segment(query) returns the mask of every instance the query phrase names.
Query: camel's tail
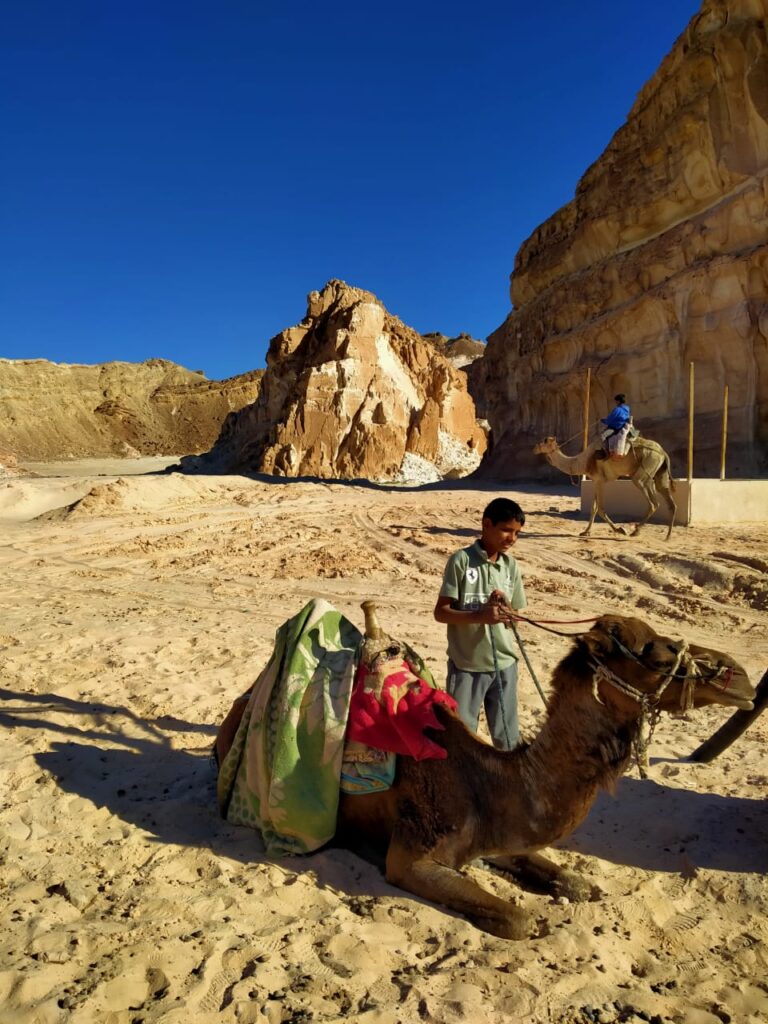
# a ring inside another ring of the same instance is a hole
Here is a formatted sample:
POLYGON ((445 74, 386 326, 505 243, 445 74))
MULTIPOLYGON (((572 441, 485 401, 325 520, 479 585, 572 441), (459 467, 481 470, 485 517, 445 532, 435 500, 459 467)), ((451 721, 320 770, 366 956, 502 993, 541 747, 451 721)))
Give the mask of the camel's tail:
POLYGON ((669 454, 665 451, 665 468, 667 472, 669 478, 670 484, 670 491, 673 492, 676 490, 674 477, 672 472, 671 461, 669 454))

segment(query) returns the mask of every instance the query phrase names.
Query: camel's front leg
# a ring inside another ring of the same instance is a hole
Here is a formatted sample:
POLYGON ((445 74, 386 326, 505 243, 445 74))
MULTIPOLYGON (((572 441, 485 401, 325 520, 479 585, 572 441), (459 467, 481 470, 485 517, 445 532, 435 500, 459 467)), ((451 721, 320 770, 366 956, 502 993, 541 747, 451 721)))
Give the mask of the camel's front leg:
POLYGON ((596 889, 589 881, 578 874, 561 867, 540 854, 535 853, 524 856, 498 856, 483 858, 490 864, 512 875, 521 887, 555 896, 562 896, 576 902, 588 901, 594 897, 596 889))
POLYGON ((588 536, 594 523, 598 507, 596 493, 597 495, 597 488, 595 487, 591 509, 591 515, 588 524, 585 529, 581 531, 580 536, 588 536))
POLYGON ((595 488, 595 495, 593 505, 593 514, 589 526, 583 535, 588 533, 595 515, 595 508, 602 519, 616 532, 626 535, 627 531, 623 526, 619 526, 612 521, 606 512, 604 506, 604 482, 595 480, 594 484, 595 488))
POLYGON ((387 856, 386 878, 389 882, 417 895, 463 914, 478 928, 503 938, 520 939, 528 936, 530 928, 527 916, 521 909, 491 894, 462 873, 437 861, 429 853, 416 853, 393 838, 390 844, 387 856))

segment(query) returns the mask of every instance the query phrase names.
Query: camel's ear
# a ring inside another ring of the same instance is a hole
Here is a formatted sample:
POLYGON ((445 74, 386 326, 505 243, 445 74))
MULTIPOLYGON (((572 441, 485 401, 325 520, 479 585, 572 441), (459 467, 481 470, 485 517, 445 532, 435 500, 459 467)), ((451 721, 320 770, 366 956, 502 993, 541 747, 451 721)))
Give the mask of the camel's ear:
POLYGON ((579 644, 588 650, 591 655, 607 655, 613 647, 613 640, 609 632, 603 628, 598 623, 579 638, 579 644))
POLYGON ((610 654, 621 654, 640 658, 647 647, 651 647, 654 641, 662 639, 652 628, 638 619, 616 615, 603 615, 584 638, 591 638, 592 650, 595 654, 600 653, 606 656, 610 654))
POLYGON ((593 655, 608 655, 614 651, 616 640, 622 641, 620 624, 611 616, 602 616, 588 632, 581 637, 581 641, 593 655))

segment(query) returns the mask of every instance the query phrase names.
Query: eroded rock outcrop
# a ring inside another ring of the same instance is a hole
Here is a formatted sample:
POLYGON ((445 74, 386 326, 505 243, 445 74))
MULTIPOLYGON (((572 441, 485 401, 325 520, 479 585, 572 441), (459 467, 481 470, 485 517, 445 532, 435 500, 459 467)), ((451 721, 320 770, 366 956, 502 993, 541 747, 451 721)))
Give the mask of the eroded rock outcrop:
POLYGON ((532 440, 552 433, 563 439, 581 435, 585 370, 592 367, 591 418, 607 415, 615 392, 627 393, 640 428, 671 452, 676 472, 684 470, 687 432, 688 363, 695 363, 695 473, 710 474, 718 468, 723 385, 729 385, 729 472, 750 475, 768 470, 768 49, 765 0, 707 0, 652 79, 642 89, 624 125, 578 183, 575 198, 536 230, 517 253, 511 288, 514 311, 489 340, 486 356, 472 368, 476 384, 485 394, 494 443, 480 473, 501 477, 528 475, 538 466, 530 452, 532 440))
POLYGON ((181 461, 184 472, 261 472, 291 477, 308 475, 329 478, 397 479, 407 453, 435 465, 440 475, 465 475, 476 467, 485 448, 485 433, 476 423, 474 406, 466 388, 466 377, 435 347, 388 312, 373 294, 332 280, 322 291, 309 294, 306 319, 271 339, 260 395, 254 404, 228 417, 216 445, 206 455, 181 461))
POLYGON ((454 337, 449 337, 438 332, 433 332, 421 335, 424 339, 434 345, 456 368, 465 369, 485 354, 485 343, 464 332, 454 337))
POLYGON ((143 363, 113 362, 95 365, 58 364, 43 360, 0 360, 0 447, 24 461, 43 461, 74 457, 103 457, 193 453, 205 450, 214 442, 228 413, 255 400, 263 371, 254 371, 221 381, 210 381, 200 372, 193 372, 163 359, 150 359, 143 363))

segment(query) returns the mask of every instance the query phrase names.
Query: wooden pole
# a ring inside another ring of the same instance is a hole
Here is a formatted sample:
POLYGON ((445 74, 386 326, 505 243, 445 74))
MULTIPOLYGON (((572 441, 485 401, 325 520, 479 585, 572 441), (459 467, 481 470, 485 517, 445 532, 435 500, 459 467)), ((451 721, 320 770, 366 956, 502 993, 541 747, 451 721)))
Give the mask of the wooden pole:
POLYGON ((582 449, 586 451, 589 441, 589 418, 590 396, 591 372, 591 367, 587 367, 586 376, 586 384, 584 401, 583 420, 583 442, 582 449))
POLYGON ((693 437, 694 415, 694 364, 692 360, 689 364, 689 381, 688 436, 688 455, 687 478, 690 485, 693 474, 693 437))
POLYGON ((720 472, 720 479, 725 481, 725 468, 726 458, 727 436, 728 400, 729 390, 727 385, 724 386, 722 424, 721 447, 720 472))

